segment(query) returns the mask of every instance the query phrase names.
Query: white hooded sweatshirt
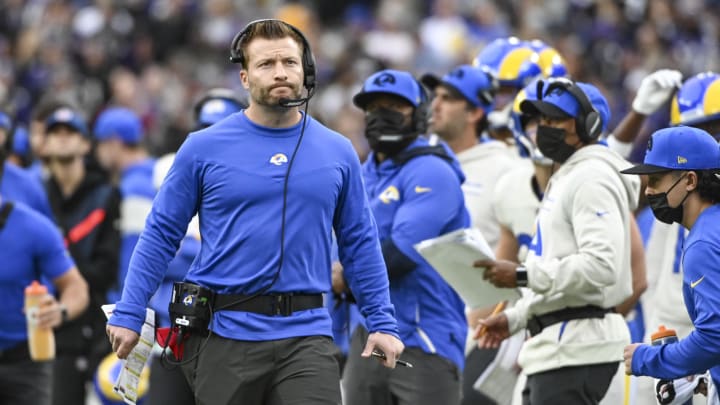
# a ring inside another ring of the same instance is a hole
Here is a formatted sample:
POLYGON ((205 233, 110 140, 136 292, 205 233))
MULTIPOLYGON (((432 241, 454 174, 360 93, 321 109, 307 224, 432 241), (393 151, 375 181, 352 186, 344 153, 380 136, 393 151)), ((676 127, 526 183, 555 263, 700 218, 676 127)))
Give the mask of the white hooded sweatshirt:
MULTIPOLYGON (((630 257, 630 214, 637 206, 640 184, 639 176, 624 176, 618 172, 631 165, 608 147, 600 145, 590 145, 577 150, 558 170, 550 180, 538 213, 534 238, 527 256, 528 286, 532 293, 506 311, 511 333, 525 327, 529 318, 570 307, 593 305, 605 308, 615 307, 632 294, 632 283, 630 257)), ((607 313, 604 318, 581 319, 558 323, 547 327, 539 334, 526 341, 519 356, 519 363, 528 375, 568 366, 596 364, 622 360, 624 346, 630 343, 629 331, 622 316, 615 313, 607 313)))
POLYGON ((494 140, 488 140, 456 154, 466 178, 462 186, 467 208, 471 217, 471 225, 479 229, 491 248, 495 249, 499 238, 499 224, 492 205, 493 195, 497 182, 503 175, 519 165, 527 164, 524 159, 512 158, 507 151, 508 147, 502 142, 494 140))

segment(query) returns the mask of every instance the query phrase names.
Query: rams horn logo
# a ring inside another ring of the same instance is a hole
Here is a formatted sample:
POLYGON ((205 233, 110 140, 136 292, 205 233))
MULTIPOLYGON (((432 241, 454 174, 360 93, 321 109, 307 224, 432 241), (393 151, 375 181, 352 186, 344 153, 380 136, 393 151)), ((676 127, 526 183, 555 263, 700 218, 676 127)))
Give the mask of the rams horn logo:
POLYGON ((399 201, 400 197, 399 191, 396 187, 391 185, 392 186, 387 187, 378 197, 383 203, 388 204, 392 201, 399 201))
POLYGON ((224 112, 227 108, 227 104, 224 100, 220 99, 216 99, 208 101, 203 107, 202 111, 209 114, 220 113, 224 112))
POLYGON ((286 155, 282 153, 277 153, 270 158, 269 162, 274 165, 279 166, 280 166, 288 162, 288 159, 286 155))
POLYGON ((653 139, 651 136, 650 139, 648 141, 647 150, 650 151, 652 150, 653 144, 653 139))
POLYGON ((72 110, 68 108, 62 108, 57 110, 54 114, 54 118, 59 121, 69 121, 73 119, 74 114, 72 110))
POLYGON ((462 79, 464 76, 464 72, 462 69, 458 68, 457 68, 448 73, 450 74, 449 75, 457 78, 458 79, 462 79))
POLYGON ((388 73, 384 73, 380 75, 372 82, 377 86, 383 87, 385 84, 389 84, 393 85, 397 82, 395 78, 392 74, 388 73))

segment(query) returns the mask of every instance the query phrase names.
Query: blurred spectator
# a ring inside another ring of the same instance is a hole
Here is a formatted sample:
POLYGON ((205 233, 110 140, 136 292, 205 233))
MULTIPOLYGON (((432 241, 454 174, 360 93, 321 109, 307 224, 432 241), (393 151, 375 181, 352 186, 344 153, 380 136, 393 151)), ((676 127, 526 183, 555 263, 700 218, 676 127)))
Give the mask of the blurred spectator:
POLYGON ((117 285, 108 292, 108 299, 112 304, 119 300, 131 255, 143 229, 156 192, 152 182, 155 159, 149 157, 141 142, 143 135, 143 129, 139 117, 132 110, 122 107, 112 107, 103 111, 96 120, 93 133, 98 144, 96 150, 97 159, 102 168, 109 172, 112 183, 120 189, 121 196, 120 209, 120 226, 121 242, 117 285))
POLYGON ((442 73, 455 64, 466 63, 494 39, 514 35, 526 40, 538 38, 557 49, 567 62, 568 74, 574 79, 592 82, 607 91, 614 117, 622 117, 630 109, 627 100, 633 96, 634 86, 626 81, 661 68, 674 68, 686 75, 720 68, 719 50, 720 12, 717 0, 645 1, 518 0, 510 2, 495 0, 444 0, 306 1, 158 0, 30 1, 8 0, 0 3, 0 101, 14 106, 19 123, 27 124, 34 106, 47 94, 69 98, 92 116, 110 102, 128 106, 142 117, 150 153, 159 155, 173 149, 192 127, 187 114, 202 88, 224 87, 242 91, 236 74, 227 60, 227 43, 241 26, 251 19, 277 17, 302 28, 317 52, 319 80, 329 95, 319 112, 327 122, 346 103, 329 102, 359 86, 360 78, 378 69, 390 67, 413 71, 442 73), (349 67, 365 70, 362 74, 348 74, 349 67), (369 69, 356 65, 368 61, 369 69))
POLYGON ((47 134, 44 157, 51 175, 45 185, 57 226, 61 231, 65 244, 83 277, 87 281, 90 300, 89 308, 75 320, 64 323, 56 331, 57 356, 54 365, 53 404, 82 404, 86 397, 86 384, 91 381, 93 373, 100 361, 111 349, 105 336, 105 316, 99 308, 106 303, 107 290, 114 284, 117 274, 120 237, 116 224, 119 217, 119 192, 97 173, 86 169, 85 157, 90 152, 90 139, 86 124, 78 111, 63 107, 52 113, 46 123, 47 134))

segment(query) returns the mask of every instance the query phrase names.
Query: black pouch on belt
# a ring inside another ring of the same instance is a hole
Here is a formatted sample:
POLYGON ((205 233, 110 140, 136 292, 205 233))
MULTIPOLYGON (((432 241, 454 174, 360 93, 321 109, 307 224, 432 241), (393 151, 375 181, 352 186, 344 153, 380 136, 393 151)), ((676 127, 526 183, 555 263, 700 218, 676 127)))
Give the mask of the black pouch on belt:
POLYGON ((211 310, 210 307, 214 299, 214 291, 201 286, 184 282, 174 282, 173 287, 172 296, 169 305, 169 313, 172 326, 184 331, 206 334, 209 326, 211 310))

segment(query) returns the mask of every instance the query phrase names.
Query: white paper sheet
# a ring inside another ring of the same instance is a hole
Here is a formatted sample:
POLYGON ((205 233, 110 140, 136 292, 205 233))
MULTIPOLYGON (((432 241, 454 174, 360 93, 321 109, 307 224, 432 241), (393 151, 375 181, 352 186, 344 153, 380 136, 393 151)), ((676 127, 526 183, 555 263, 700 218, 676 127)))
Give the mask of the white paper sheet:
MULTIPOLYGON (((132 405, 136 405, 138 398, 138 388, 141 374, 150 356, 155 340, 155 315, 154 310, 147 308, 145 322, 142 327, 140 338, 138 343, 123 362, 123 366, 120 372, 113 388, 123 399, 126 404, 132 405)), ((108 320, 115 308, 115 304, 108 304, 101 307, 108 320)))
POLYGON ((516 365, 518 355, 525 339, 525 330, 522 331, 503 341, 495 358, 486 368, 474 383, 473 388, 483 393, 491 398, 499 405, 509 405, 512 401, 514 388, 517 381, 520 369, 516 365))
POLYGON ((479 230, 472 228, 454 231, 438 237, 420 242, 414 246, 421 255, 451 286, 461 297, 468 307, 474 308, 481 307, 491 307, 502 301, 506 300, 513 302, 520 298, 520 291, 516 288, 498 288, 483 278, 484 268, 473 268, 473 263, 478 260, 495 258, 494 254, 479 230))

